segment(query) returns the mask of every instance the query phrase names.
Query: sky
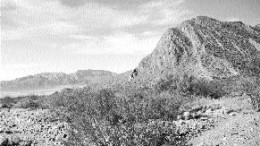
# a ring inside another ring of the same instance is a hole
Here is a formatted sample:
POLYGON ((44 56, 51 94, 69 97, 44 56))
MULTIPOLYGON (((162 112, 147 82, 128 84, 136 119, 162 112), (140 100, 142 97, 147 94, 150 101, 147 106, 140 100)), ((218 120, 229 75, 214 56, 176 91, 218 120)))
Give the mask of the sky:
POLYGON ((29 75, 45 72, 59 72, 72 73, 78 70, 93 69, 107 70, 118 73, 121 73, 135 68, 141 60, 145 56, 152 52, 161 36, 167 28, 174 27, 183 21, 200 15, 212 17, 224 21, 242 21, 249 25, 253 25, 260 24, 260 0, 1 0, 1 42, 0 65, 0 80, 9 80, 29 75))

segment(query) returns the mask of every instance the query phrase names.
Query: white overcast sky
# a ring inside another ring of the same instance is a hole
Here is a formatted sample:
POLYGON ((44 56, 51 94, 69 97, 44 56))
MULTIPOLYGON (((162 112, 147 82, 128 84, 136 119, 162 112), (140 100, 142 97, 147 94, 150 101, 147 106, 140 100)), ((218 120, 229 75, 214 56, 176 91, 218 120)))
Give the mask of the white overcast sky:
POLYGON ((152 51, 155 47, 160 37, 167 28, 173 27, 185 20, 200 15, 204 15, 225 21, 228 20, 232 21, 237 20, 242 21, 250 25, 255 25, 260 23, 260 0, 1 0, 1 45, 0 80, 8 80, 32 74, 43 72, 64 72, 69 73, 74 72, 80 69, 98 69, 107 70, 120 73, 130 70, 137 66, 141 59, 152 51))

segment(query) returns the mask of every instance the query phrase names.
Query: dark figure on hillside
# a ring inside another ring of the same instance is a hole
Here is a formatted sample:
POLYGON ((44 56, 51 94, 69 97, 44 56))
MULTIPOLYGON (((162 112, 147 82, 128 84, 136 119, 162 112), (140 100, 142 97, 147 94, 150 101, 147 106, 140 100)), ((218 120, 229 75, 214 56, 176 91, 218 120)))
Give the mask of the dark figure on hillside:
POLYGON ((131 75, 129 79, 129 81, 135 78, 138 74, 137 69, 136 70, 135 68, 131 74, 131 75))

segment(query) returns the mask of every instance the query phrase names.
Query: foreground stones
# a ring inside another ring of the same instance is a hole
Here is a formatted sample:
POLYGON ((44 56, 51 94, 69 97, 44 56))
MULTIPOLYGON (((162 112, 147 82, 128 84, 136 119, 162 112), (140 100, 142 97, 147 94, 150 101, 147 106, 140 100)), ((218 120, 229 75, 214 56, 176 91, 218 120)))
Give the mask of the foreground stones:
POLYGON ((4 109, 0 109, 0 145, 8 144, 11 145, 25 145, 23 146, 30 145, 61 145, 62 141, 68 138, 66 130, 67 130, 67 124, 59 121, 52 116, 48 110, 36 110, 16 109, 12 109, 9 111, 4 109))
MULTIPOLYGON (((12 109, 9 111, 5 109, 0 109, 0 145, 17 145, 24 146, 35 145, 39 146, 44 145, 51 145, 49 146, 58 145, 63 145, 61 141, 66 141, 68 138, 68 132, 67 134, 68 125, 61 122, 56 118, 47 110, 38 110, 16 109, 12 109)), ((173 122, 176 126, 177 133, 181 136, 193 137, 204 131, 213 127, 213 121, 209 118, 202 117, 195 119, 195 115, 189 111, 183 113, 184 118, 173 122)), ((196 115, 201 112, 197 110, 196 115)))

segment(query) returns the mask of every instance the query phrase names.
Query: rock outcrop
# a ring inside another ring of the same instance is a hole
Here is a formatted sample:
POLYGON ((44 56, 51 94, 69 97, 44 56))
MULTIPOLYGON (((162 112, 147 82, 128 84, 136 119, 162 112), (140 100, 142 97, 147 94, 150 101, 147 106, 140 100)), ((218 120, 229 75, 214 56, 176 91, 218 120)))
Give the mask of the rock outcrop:
POLYGON ((260 31, 259 26, 249 26, 241 22, 224 22, 204 16, 199 16, 181 23, 178 27, 168 29, 163 35, 153 52, 141 60, 137 68, 138 74, 135 81, 144 82, 150 84, 162 77, 172 75, 176 77, 183 74, 191 75, 197 78, 204 78, 209 80, 218 79, 223 79, 240 75, 257 76, 260 74, 260 31))

